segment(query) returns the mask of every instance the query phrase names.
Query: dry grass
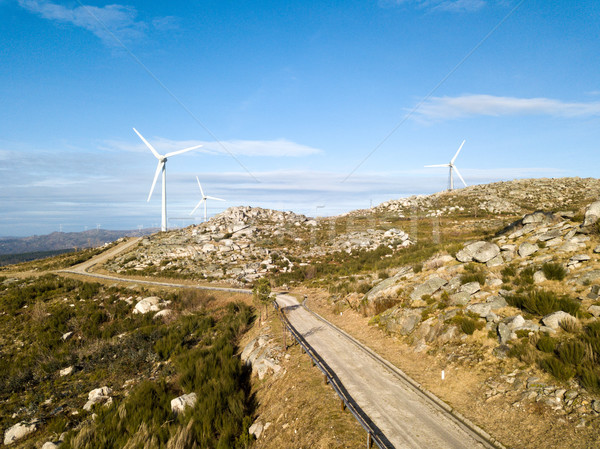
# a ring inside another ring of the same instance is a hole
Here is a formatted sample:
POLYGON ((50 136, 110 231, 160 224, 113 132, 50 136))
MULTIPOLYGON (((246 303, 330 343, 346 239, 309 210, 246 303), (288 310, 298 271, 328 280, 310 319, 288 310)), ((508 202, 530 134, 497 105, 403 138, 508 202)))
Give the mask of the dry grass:
MULTIPOLYGON (((285 371, 283 375, 276 377, 268 374, 261 382, 257 377, 253 377, 252 382, 258 404, 257 419, 263 424, 272 423, 253 447, 264 449, 278 449, 283 447, 304 448, 354 448, 363 446, 367 436, 349 411, 341 411, 339 398, 332 388, 324 383, 324 378, 319 369, 311 365, 309 357, 302 353, 298 344, 291 344, 288 333, 288 359, 282 358, 282 367, 285 371)), ((275 314, 270 312, 269 319, 263 326, 270 326, 269 333, 282 343, 282 326, 275 314)), ((246 334, 241 344, 240 351, 246 343, 259 334, 261 328, 258 320, 253 329, 246 334)))

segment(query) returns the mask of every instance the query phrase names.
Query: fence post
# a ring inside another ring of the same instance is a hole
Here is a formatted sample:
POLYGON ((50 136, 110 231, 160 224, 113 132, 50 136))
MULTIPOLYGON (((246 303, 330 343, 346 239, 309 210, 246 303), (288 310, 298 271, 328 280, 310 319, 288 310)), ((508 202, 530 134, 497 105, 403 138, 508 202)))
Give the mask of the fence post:
POLYGON ((368 432, 367 435, 367 449, 368 449, 372 448, 373 444, 372 436, 370 432, 368 432))

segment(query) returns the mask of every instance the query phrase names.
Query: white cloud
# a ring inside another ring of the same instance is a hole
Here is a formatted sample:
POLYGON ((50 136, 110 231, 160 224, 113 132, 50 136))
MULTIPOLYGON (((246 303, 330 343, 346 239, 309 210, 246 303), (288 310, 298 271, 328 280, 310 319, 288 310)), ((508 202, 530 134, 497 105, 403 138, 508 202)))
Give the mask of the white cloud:
MULTIPOLYGON (((271 140, 241 140, 215 141, 187 140, 174 140, 157 137, 149 139, 149 141, 159 153, 163 154, 185 148, 198 145, 203 145, 203 147, 194 151, 215 154, 232 154, 238 156, 286 157, 300 157, 323 153, 320 149, 296 143, 285 139, 271 140)), ((142 143, 137 143, 114 141, 107 141, 103 149, 118 149, 127 151, 144 152, 148 152, 147 147, 142 143)))
POLYGON ((504 97, 488 95, 465 95, 457 97, 433 97, 422 105, 415 113, 417 117, 436 120, 451 119, 473 116, 508 116, 531 115, 546 115, 569 118, 576 117, 596 116, 600 115, 600 102, 565 102, 558 100, 546 98, 526 98, 504 97))
MULTIPOLYGON (((68 23, 85 29, 93 33, 109 46, 115 46, 119 43, 114 39, 113 35, 122 40, 128 41, 143 38, 148 28, 148 24, 142 21, 137 20, 137 11, 134 7, 115 4, 100 7, 81 4, 75 7, 71 8, 45 0, 18 0, 19 6, 46 19, 64 23, 68 23)), ((177 22, 173 16, 154 18, 151 26, 160 31, 171 30, 177 27, 177 22)))
POLYGON ((465 12, 476 11, 486 6, 487 2, 486 0, 381 0, 380 4, 384 6, 395 5, 413 5, 419 8, 438 11, 465 12))

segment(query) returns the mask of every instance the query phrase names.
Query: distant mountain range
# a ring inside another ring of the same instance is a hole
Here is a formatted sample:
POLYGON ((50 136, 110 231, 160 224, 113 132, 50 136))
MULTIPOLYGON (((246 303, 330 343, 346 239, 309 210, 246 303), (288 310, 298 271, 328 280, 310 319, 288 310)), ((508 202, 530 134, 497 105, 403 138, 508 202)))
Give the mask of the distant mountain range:
POLYGON ((96 247, 123 237, 146 235, 159 231, 150 228, 141 230, 91 230, 79 232, 56 232, 46 235, 38 235, 20 238, 16 237, 8 237, 4 238, 0 237, 0 255, 17 254, 66 250, 78 248, 96 247))

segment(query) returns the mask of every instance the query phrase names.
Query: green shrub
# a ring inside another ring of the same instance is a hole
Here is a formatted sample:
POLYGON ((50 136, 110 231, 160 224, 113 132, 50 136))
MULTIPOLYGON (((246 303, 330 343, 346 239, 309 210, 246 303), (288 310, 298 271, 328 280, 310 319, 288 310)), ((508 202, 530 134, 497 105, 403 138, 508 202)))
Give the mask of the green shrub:
POLYGON ((514 282, 520 285, 533 285, 534 283, 533 276, 536 271, 536 267, 532 266, 529 266, 525 268, 519 273, 519 278, 514 282))
POLYGON ((548 357, 541 359, 539 363, 540 368, 547 372, 556 378, 562 381, 566 381, 573 377, 575 373, 575 370, 569 366, 565 365, 562 361, 552 356, 548 356, 548 357))
POLYGON ((461 323, 461 329, 464 333, 468 335, 472 335, 476 329, 476 324, 475 320, 468 318, 464 318, 461 323))
POLYGON ((565 278, 567 273, 565 268, 561 264, 557 263, 545 262, 542 267, 542 270, 545 276, 549 280, 556 280, 561 281, 565 278))
POLYGON ((421 272, 423 268, 423 264, 421 263, 414 265, 413 268, 414 273, 419 273, 421 272))
POLYGON ((568 342, 563 343, 558 349, 558 355, 562 362, 568 365, 579 366, 583 362, 585 355, 585 348, 583 344, 578 341, 573 340, 568 342))
POLYGON ((470 282, 477 282, 482 286, 484 285, 486 280, 486 276, 484 272, 482 271, 476 271, 478 272, 474 272, 463 274, 461 277, 461 283, 462 285, 466 284, 470 282))
POLYGON ((546 290, 535 290, 522 294, 509 295, 506 299, 510 305, 526 311, 530 313, 542 316, 549 314, 556 311, 562 310, 574 316, 578 316, 580 307, 579 303, 566 296, 560 297, 554 292, 546 290))
POLYGON ((541 336, 538 340, 536 344, 536 346, 540 351, 548 353, 552 353, 555 351, 556 347, 556 343, 557 343, 555 339, 549 336, 541 336))
POLYGON ((600 393, 600 377, 597 372, 592 369, 587 368, 583 368, 580 372, 578 377, 582 386, 590 392, 595 393, 600 393))

